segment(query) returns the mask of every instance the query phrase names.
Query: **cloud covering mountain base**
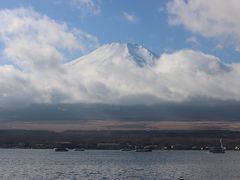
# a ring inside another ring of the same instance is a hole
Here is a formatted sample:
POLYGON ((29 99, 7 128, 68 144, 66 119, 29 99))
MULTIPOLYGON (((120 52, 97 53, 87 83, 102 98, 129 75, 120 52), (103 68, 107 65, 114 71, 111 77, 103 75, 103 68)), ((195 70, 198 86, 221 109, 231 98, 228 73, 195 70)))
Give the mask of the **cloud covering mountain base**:
POLYGON ((76 60, 66 63, 60 63, 56 66, 37 71, 33 70, 27 71, 17 68, 15 64, 0 66, 0 98, 1 106, 12 106, 47 103, 49 104, 64 103, 96 103, 126 105, 138 105, 167 104, 171 103, 178 104, 193 104, 204 103, 208 104, 229 103, 238 103, 240 100, 240 85, 239 81, 240 73, 240 64, 224 64, 221 60, 214 56, 191 50, 183 50, 170 54, 165 53, 158 57, 150 51, 139 45, 113 43, 101 47, 91 53, 84 56, 76 60))
POLYGON ((123 43, 115 43, 104 45, 98 48, 97 38, 89 34, 79 30, 74 29, 63 23, 57 22, 46 16, 38 13, 31 9, 17 9, 13 10, 0 10, 0 22, 5 25, 0 27, 0 39, 3 50, 1 58, 0 73, 0 107, 4 108, 28 106, 32 104, 73 104, 77 103, 94 104, 98 103, 112 105, 122 105, 187 104, 201 105, 238 104, 240 101, 240 63, 226 64, 217 57, 197 51, 189 50, 182 50, 171 53, 164 53, 158 56, 149 50, 139 45, 123 43), (76 51, 86 55, 70 62, 65 60, 67 57, 66 52, 76 51), (87 52, 96 47, 97 49, 88 54, 87 52))

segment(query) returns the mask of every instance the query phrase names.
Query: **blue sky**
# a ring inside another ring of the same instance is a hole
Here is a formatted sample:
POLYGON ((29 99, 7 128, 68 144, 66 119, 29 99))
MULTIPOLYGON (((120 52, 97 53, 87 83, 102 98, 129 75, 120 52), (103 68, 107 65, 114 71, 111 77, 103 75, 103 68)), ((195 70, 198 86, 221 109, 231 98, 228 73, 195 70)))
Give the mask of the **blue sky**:
POLYGON ((90 9, 78 8, 76 4, 71 3, 71 1, 57 0, 43 0, 39 1, 27 0, 9 0, 7 1, 1 1, 0 6, 1 9, 12 9, 22 7, 27 8, 31 7, 36 11, 49 17, 57 21, 67 23, 69 26, 80 29, 97 37, 100 45, 113 42, 129 42, 141 44, 158 54, 165 52, 173 52, 182 49, 192 49, 201 51, 205 53, 216 55, 224 62, 238 62, 239 58, 239 52, 236 52, 232 44, 222 48, 217 48, 222 46, 218 44, 223 42, 218 40, 219 37, 210 38, 202 36, 201 33, 195 33, 184 27, 184 25, 169 25, 169 13, 166 8, 167 4, 170 0, 141 0, 101 0, 93 1, 96 5, 99 12, 93 13, 94 9, 90 9), (127 20, 123 13, 133 17, 132 21, 127 20))

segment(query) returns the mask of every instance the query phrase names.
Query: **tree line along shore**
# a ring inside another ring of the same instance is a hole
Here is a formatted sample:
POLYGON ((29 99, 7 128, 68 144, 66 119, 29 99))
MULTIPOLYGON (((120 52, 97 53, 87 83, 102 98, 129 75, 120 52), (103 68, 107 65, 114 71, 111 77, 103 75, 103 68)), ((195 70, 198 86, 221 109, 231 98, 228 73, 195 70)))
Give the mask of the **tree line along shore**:
POLYGON ((124 149, 122 148, 134 149, 137 147, 145 147, 158 150, 208 150, 208 148, 219 145, 219 139, 222 138, 224 146, 228 150, 240 150, 240 132, 236 131, 214 130, 185 130, 173 131, 169 130, 163 131, 67 131, 61 132, 26 130, 0 130, 0 148, 22 148, 45 149, 52 149, 58 147, 62 147, 72 149, 76 148, 95 149, 124 149))

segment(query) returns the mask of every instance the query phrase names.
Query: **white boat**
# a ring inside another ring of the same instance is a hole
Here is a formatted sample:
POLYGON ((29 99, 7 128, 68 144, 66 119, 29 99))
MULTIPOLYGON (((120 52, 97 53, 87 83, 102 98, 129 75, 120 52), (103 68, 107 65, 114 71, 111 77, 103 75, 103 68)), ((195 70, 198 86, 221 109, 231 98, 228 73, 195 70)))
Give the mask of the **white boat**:
POLYGON ((209 149, 209 152, 214 153, 225 153, 225 150, 223 146, 222 139, 220 139, 220 146, 216 146, 209 149))

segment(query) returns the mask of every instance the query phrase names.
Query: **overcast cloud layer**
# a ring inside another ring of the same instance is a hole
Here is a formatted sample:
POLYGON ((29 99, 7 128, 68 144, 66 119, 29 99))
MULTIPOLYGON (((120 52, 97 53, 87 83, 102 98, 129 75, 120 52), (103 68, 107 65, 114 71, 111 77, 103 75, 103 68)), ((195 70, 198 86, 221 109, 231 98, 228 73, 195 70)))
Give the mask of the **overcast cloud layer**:
MULTIPOLYGON (((98 103, 127 105, 132 104, 180 103, 194 103, 201 102, 212 103, 221 101, 230 102, 240 102, 240 64, 225 64, 217 57, 200 52, 191 50, 182 50, 169 54, 164 52, 160 57, 156 56, 146 49, 138 45, 120 44, 116 43, 104 46, 96 51, 77 60, 71 63, 66 63, 66 54, 75 51, 85 54, 92 49, 98 46, 97 38, 90 34, 70 27, 65 23, 57 22, 45 15, 39 13, 31 9, 20 8, 12 10, 0 10, 0 40, 4 48, 0 62, 0 106, 19 106, 28 105, 34 103, 98 103)), ((212 36, 224 34, 230 35, 239 38, 240 43, 240 33, 234 30, 221 30, 222 26, 217 22, 217 28, 220 32, 204 32, 209 23, 203 19, 203 23, 206 23, 206 27, 201 29, 197 27, 188 27, 207 36, 212 36)), ((181 8, 182 5, 188 7, 184 1, 176 0, 169 6, 171 13, 176 8, 181 8)), ((185 21, 179 13, 177 18, 171 20, 175 23, 185 23, 185 21)), ((194 7, 199 3, 195 2, 194 7)))

